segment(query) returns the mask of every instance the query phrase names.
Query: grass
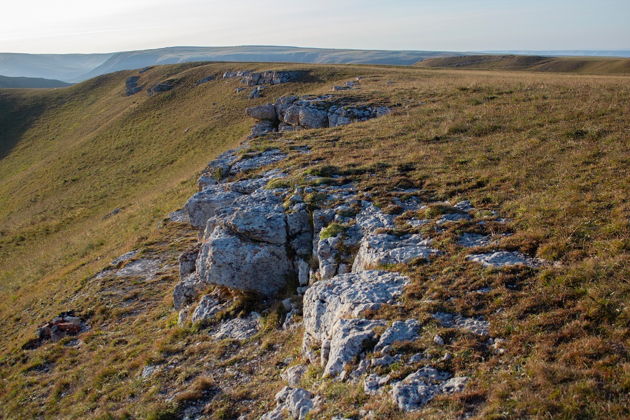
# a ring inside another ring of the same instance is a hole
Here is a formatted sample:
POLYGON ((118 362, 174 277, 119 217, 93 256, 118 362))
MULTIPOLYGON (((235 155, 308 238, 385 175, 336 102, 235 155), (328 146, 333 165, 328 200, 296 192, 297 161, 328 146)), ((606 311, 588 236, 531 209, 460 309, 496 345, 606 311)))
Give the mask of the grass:
POLYGON ((630 59, 624 58, 578 57, 553 57, 506 55, 474 55, 472 56, 446 57, 431 58, 420 62, 416 65, 425 68, 454 68, 472 70, 495 70, 502 71, 511 70, 545 72, 553 72, 591 74, 626 75, 630 74, 630 59))
MULTIPOLYGON (((394 105, 393 116, 334 129, 302 131, 253 143, 251 147, 311 147, 311 154, 295 154, 278 166, 320 177, 342 174, 386 207, 398 188, 420 188, 423 200, 455 203, 468 198, 483 216, 493 210, 508 218, 508 225, 486 225, 482 231, 463 220, 439 232, 420 226, 446 252, 428 264, 417 262, 402 268, 414 281, 405 294, 402 307, 385 307, 371 316, 393 318, 417 317, 429 333, 408 351, 433 350, 432 333, 442 334, 453 357, 438 367, 473 377, 464 395, 440 398, 415 417, 452 418, 471 410, 478 418, 627 418, 630 369, 627 345, 629 336, 630 223, 628 133, 630 88, 625 77, 341 66, 311 66, 319 82, 269 88, 266 95, 327 92, 334 81, 363 75, 360 95, 394 105), (557 262, 540 270, 518 269, 489 270, 466 261, 454 238, 464 231, 513 233, 500 241, 503 247, 557 262), (484 316, 492 320, 492 335, 506 339, 506 352, 497 357, 479 337, 438 326, 429 314, 437 310, 456 311, 471 316, 484 316), (472 293, 483 286, 493 288, 487 295, 472 293)), ((117 418, 167 418, 182 407, 165 402, 160 392, 183 393, 198 390, 195 382, 208 375, 223 390, 206 403, 209 412, 230 416, 247 412, 261 414, 273 406, 272 395, 283 386, 278 376, 288 357, 298 361, 301 333, 267 328, 261 337, 243 344, 211 341, 206 331, 176 327, 169 297, 177 277, 175 268, 160 273, 149 285, 128 279, 90 279, 114 257, 136 247, 172 262, 196 240, 196 234, 179 225, 160 221, 195 191, 194 179, 209 159, 242 139, 251 123, 241 113, 251 102, 232 93, 237 82, 217 81, 194 89, 194 81, 229 68, 268 68, 251 65, 190 65, 157 67, 144 75, 150 81, 176 77, 184 80, 173 91, 149 98, 144 92, 130 98, 120 95, 128 72, 106 76, 67 89, 43 92, 1 91, 3 157, 0 161, 0 295, 0 320, 5 337, 0 346, 0 400, 8 417, 96 418, 107 415, 117 418), (26 353, 20 349, 37 325, 70 305, 88 317, 92 330, 82 336, 80 348, 54 343, 26 353), (161 371, 145 381, 138 374, 146 364, 165 364, 176 360, 176 368, 161 371), (247 376, 249 382, 239 382, 230 371, 235 369, 247 376), (117 207, 123 211, 105 219, 117 207)), ((324 414, 355 414, 364 406, 384 417, 406 418, 383 397, 371 397, 367 404, 360 389, 320 380, 316 372, 304 379, 312 389, 324 390, 335 404, 322 407, 324 414)), ((431 205, 423 215, 434 220, 452 208, 431 205)), ((315 195, 304 198, 315 206, 324 198, 315 195)), ((410 367, 402 366, 394 374, 403 376, 410 367)))

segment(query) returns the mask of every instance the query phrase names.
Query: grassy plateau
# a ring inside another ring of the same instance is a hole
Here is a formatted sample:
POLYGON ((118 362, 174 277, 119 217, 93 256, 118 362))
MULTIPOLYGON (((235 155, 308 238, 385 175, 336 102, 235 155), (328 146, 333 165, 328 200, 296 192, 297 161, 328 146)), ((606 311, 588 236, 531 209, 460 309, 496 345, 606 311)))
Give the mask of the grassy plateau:
MULTIPOLYGON (((195 181, 210 159, 241 143, 254 122, 243 114, 246 107, 270 102, 285 94, 329 94, 331 86, 361 76, 360 88, 350 93, 362 100, 388 104, 394 112, 386 117, 341 127, 274 135, 251 142, 252 148, 310 146, 311 154, 295 154, 276 165, 298 173, 312 167, 355 181, 361 189, 385 200, 395 187, 419 187, 427 200, 470 200, 478 209, 497 211, 508 220, 502 247, 554 262, 540 269, 488 270, 467 261, 455 244, 456 233, 472 229, 465 221, 441 232, 425 231, 442 249, 452 251, 426 264, 411 263, 401 268, 414 282, 405 292, 404 305, 388 318, 414 316, 425 323, 423 337, 414 350, 431 351, 432 332, 439 330, 428 314, 447 307, 469 316, 483 315, 492 322, 492 335, 505 338, 505 354, 492 354, 473 336, 446 329, 440 330, 455 357, 440 367, 472 377, 464 394, 438 397, 422 411, 403 415, 385 396, 367 396, 360 385, 320 379, 316 368, 307 371, 303 386, 318 390, 326 402, 314 419, 359 415, 361 409, 373 410, 375 418, 461 418, 466 413, 482 419, 547 418, 571 419, 624 418, 630 417, 630 306, 630 78, 622 75, 435 69, 416 67, 220 63, 192 63, 108 74, 67 88, 51 90, 0 90, 0 330, 0 418, 127 419, 178 419, 184 407, 216 393, 205 409, 209 419, 255 418, 275 406, 273 396, 283 385, 278 373, 289 363, 300 358, 301 330, 279 330, 279 302, 264 317, 262 330, 245 343, 213 340, 200 326, 178 326, 171 295, 178 278, 177 256, 197 240, 197 233, 185 225, 164 220, 167 214, 179 208, 197 189, 195 181), (40 325, 68 308, 78 311, 91 324, 78 346, 66 339, 31 350, 21 349, 40 325), (308 81, 267 87, 264 98, 249 100, 237 79, 221 80, 224 70, 302 69, 311 72, 308 81), (94 276, 118 256, 135 248, 146 258, 157 254, 168 264, 150 281, 94 276), (170 92, 125 96, 125 79, 139 74, 139 84, 147 87, 169 78, 178 81, 170 92), (145 365, 171 366, 148 378, 140 376, 145 365), (470 292, 489 285, 491 293, 473 297, 470 292), (212 74, 218 79, 199 85, 195 82, 212 74)), ((232 313, 260 305, 235 293, 232 313)), ((427 209, 428 218, 441 209, 427 209)))

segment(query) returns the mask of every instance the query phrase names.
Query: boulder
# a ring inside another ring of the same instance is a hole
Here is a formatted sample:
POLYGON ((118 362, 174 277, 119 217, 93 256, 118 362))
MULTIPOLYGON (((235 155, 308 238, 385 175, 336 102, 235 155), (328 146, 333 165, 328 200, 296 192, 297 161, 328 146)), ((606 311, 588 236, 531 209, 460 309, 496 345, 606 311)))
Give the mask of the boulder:
POLYGON ((299 99, 297 96, 285 96, 280 98, 276 101, 274 105, 278 119, 285 122, 285 114, 287 109, 295 102, 299 99))
POLYGON ((291 269, 285 246, 263 242, 254 242, 246 239, 224 226, 217 226, 211 233, 206 242, 202 245, 196 268, 197 274, 203 282, 224 286, 240 290, 256 292, 268 296, 273 296, 282 290, 286 285, 291 269))
POLYGON ((315 408, 317 401, 314 395, 309 391, 299 388, 284 387, 281 391, 277 393, 275 397, 277 405, 275 409, 263 415, 259 420, 286 420, 287 418, 299 420, 305 420, 309 412, 315 408))
POLYGON ((257 86, 251 91, 249 95, 249 99, 254 99, 262 97, 262 95, 263 89, 259 86, 257 86))
POLYGON ((468 377, 456 377, 452 378, 448 372, 443 372, 431 367, 423 367, 416 372, 407 376, 405 379, 393 385, 391 393, 392 398, 401 410, 406 411, 414 411, 420 409, 430 401, 437 395, 445 393, 454 393, 463 391, 468 380, 468 377))
POLYGON ((238 198, 243 195, 232 191, 225 191, 223 186, 219 185, 215 186, 211 186, 202 191, 197 193, 190 198, 184 207, 189 214, 191 225, 197 228, 204 228, 210 218, 214 216, 217 210, 229 206, 238 198))
POLYGON ((209 75, 211 76, 208 76, 199 80, 195 83, 197 86, 214 80, 217 78, 213 75, 209 75))
POLYGON ((401 381, 392 386, 391 394, 392 398, 399 408, 404 411, 414 411, 420 409, 430 401, 437 395, 444 392, 441 385, 451 376, 449 373, 441 371, 431 367, 423 367, 416 372, 409 375, 401 381))
POLYGON ((324 372, 324 376, 335 376, 341 373, 347 364, 353 361, 361 354, 372 349, 378 338, 373 330, 377 327, 381 327, 386 325, 384 321, 375 321, 363 319, 338 319, 334 325, 331 332, 330 341, 322 346, 322 362, 325 363, 324 372), (326 356, 324 348, 328 349, 328 353, 326 356))
POLYGON ((200 191, 204 190, 207 186, 214 185, 223 178, 228 175, 231 166, 238 158, 234 151, 231 150, 221 154, 209 164, 203 173, 199 183, 200 191), (216 180, 214 182, 210 181, 210 179, 216 180), (202 178, 205 182, 202 183, 202 178))
POLYGON ((364 237, 353 264, 352 270, 356 272, 372 268, 377 268, 381 266, 410 262, 412 260, 418 258, 427 260, 433 255, 437 254, 438 251, 429 247, 430 241, 424 239, 419 234, 399 236, 388 234, 375 234, 364 237))
POLYGON ((224 339, 244 340, 250 338, 258 332, 260 321, 260 314, 253 312, 246 318, 237 318, 226 321, 221 324, 218 329, 213 335, 214 338, 219 340, 224 339))
POLYGON ((338 237, 330 237, 319 240, 317 247, 317 256, 319 263, 319 271, 320 279, 325 280, 329 279, 335 276, 337 273, 340 257, 340 253, 338 249, 341 243, 341 239, 338 237))
POLYGON ((305 128, 312 129, 323 128, 328 127, 328 115, 326 111, 322 110, 312 107, 299 107, 299 125, 305 128))
MULTIPOLYGON (((326 356, 324 360, 327 365, 328 360, 324 347, 330 344, 334 336, 337 341, 341 342, 342 338, 339 333, 345 331, 345 327, 352 328, 354 324, 338 324, 338 321, 359 318, 364 311, 378 308, 384 304, 392 304, 402 293, 404 286, 408 283, 408 278, 396 273, 380 271, 364 271, 364 272, 339 275, 329 280, 320 281, 315 283, 306 291, 303 301, 304 334, 303 341, 303 351, 312 362, 317 361, 313 348, 322 347, 322 355, 326 356)), ((376 338, 368 332, 373 325, 368 325, 359 330, 370 338, 376 338)), ((334 371, 337 366, 332 364, 328 371, 334 371)))
POLYGON ((238 200, 234 206, 230 206, 220 210, 216 217, 208 221, 206 232, 212 232, 211 225, 218 219, 220 219, 220 223, 225 226, 230 230, 252 241, 261 242, 278 245, 284 245, 287 241, 287 233, 285 216, 281 205, 263 202, 258 205, 250 200, 245 200, 252 205, 239 205, 238 200))
POLYGON ((385 347, 399 342, 410 341, 414 340, 418 338, 421 330, 421 325, 416 319, 410 319, 405 321, 396 321, 388 328, 384 331, 374 349, 376 351, 382 351, 385 347))
POLYGON ((282 121, 287 124, 294 126, 300 126, 300 113, 301 107, 298 105, 290 105, 284 112, 282 121))
POLYGON ((363 201, 362 204, 362 210, 356 216, 356 223, 359 227, 364 235, 369 236, 367 235, 373 234, 376 229, 385 228, 394 228, 394 216, 384 213, 378 208, 371 203, 363 201))
POLYGON ((273 104, 259 105, 261 106, 251 107, 246 109, 246 114, 251 117, 258 120, 265 120, 275 122, 277 118, 276 110, 273 104))

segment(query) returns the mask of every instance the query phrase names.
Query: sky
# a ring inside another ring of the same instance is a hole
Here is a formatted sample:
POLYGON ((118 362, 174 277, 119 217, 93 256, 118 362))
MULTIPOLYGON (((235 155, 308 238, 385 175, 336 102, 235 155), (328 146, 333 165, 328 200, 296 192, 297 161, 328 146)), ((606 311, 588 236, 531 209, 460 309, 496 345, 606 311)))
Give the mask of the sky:
POLYGON ((275 45, 332 48, 461 51, 518 50, 602 50, 630 49, 630 0, 305 0, 63 0, 58 2, 49 0, 20 0, 7 2, 1 6, 0 27, 0 52, 53 53, 82 53, 107 52, 177 46, 275 45))

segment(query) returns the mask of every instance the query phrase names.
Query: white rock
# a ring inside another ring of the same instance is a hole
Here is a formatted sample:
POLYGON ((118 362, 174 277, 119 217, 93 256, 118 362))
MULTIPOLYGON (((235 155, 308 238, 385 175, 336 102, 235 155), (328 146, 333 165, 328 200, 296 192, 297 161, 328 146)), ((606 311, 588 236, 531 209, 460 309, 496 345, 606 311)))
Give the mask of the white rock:
POLYGON ((334 323, 339 319, 353 317, 359 317, 362 312, 369 309, 378 309, 382 304, 393 303, 402 293, 404 286, 409 282, 408 278, 396 273, 381 271, 366 271, 358 273, 351 273, 337 276, 329 280, 316 282, 309 288, 304 297, 304 307, 305 335, 313 338, 317 341, 330 338, 334 323))
POLYGON ((462 211, 470 211, 474 210, 474 207, 472 205, 470 201, 466 200, 456 203, 453 207, 456 208, 462 211))
POLYGON ((364 383, 364 392, 369 395, 374 395, 380 392, 383 386, 387 384, 390 379, 389 375, 385 376, 381 376, 374 374, 370 374, 365 378, 364 383))
POLYGON ((465 388, 465 386, 469 379, 468 377, 455 377, 448 380, 442 384, 441 389, 442 392, 451 394, 452 393, 457 393, 462 392, 465 388))
POLYGON ((488 245, 490 241, 488 236, 474 233, 463 233, 458 240, 458 245, 465 247, 477 247, 484 246, 488 245))
POLYGON ((324 376, 328 376, 332 377, 341 373, 346 365, 351 362, 362 353, 369 349, 369 345, 375 341, 376 337, 374 330, 377 327, 386 325, 384 321, 374 321, 362 319, 339 319, 333 327, 330 342, 330 348, 324 369, 324 376))
POLYGON ((225 191, 222 186, 212 186, 192 196, 184 206, 189 215, 190 221, 193 226, 197 228, 204 228, 208 220, 215 215, 217 210, 231 205, 237 198, 241 197, 241 194, 231 191, 225 191))
POLYGON ((433 340, 436 345, 443 346, 445 343, 443 338, 439 335, 435 335, 433 340))
POLYGON ((404 380, 393 385, 391 393, 392 398, 401 410, 406 411, 414 411, 420 409, 430 401, 437 395, 444 392, 441 385, 451 376, 449 373, 440 371, 430 367, 423 367, 416 372, 407 376, 404 380))
POLYGON ((412 364, 419 363, 427 359, 427 357, 422 353, 416 353, 409 358, 408 363, 412 364))
POLYGON ((253 156, 244 157, 232 164, 229 173, 233 175, 242 172, 255 170, 282 160, 286 158, 287 154, 278 149, 270 149, 253 156))
POLYGON ((261 417, 261 420, 287 420, 286 411, 292 419, 303 420, 307 417, 308 413, 315 408, 316 400, 313 394, 306 390, 299 388, 284 387, 281 391, 276 394, 276 399, 277 407, 272 411, 267 413, 261 417))
POLYGON ((197 274, 202 281, 207 283, 221 285, 245 291, 254 291, 269 296, 274 295, 285 287, 290 270, 290 263, 287 256, 285 246, 267 243, 247 241, 223 227, 219 226, 213 232, 206 242, 202 246, 197 263, 197 274))
POLYGON ((458 328, 483 336, 489 334, 489 322, 479 318, 470 318, 464 317, 458 314, 452 314, 441 312, 433 314, 433 316, 443 326, 449 328, 458 328))
POLYGON ((129 263, 122 268, 115 271, 115 275, 118 277, 136 277, 134 276, 142 277, 145 279, 149 279, 154 277, 161 267, 160 261, 155 259, 139 259, 129 263))
POLYGON ((537 267, 541 265, 541 260, 531 258, 517 252, 501 251, 496 252, 479 254, 472 254, 467 257, 469 260, 483 264, 484 266, 495 267, 502 267, 522 265, 532 267, 537 267))
POLYGON ((142 371, 141 376, 144 380, 145 379, 153 375, 158 367, 150 365, 149 366, 145 366, 142 371))
POLYGON ((362 320, 351 322, 353 318, 357 318, 367 309, 377 309, 384 303, 393 303, 401 295, 408 278, 399 274, 381 271, 366 271, 359 273, 351 273, 337 276, 329 280, 316 282, 307 290, 303 300, 304 324, 304 335, 303 350, 306 355, 312 354, 312 349, 321 346, 321 357, 327 374, 339 373, 350 359, 363 351, 366 343, 376 338, 372 330, 382 322, 362 320), (330 350, 330 357, 326 350, 327 345, 330 350))
POLYGON ((361 245, 354 261, 352 271, 356 272, 381 266, 402 263, 406 263, 416 258, 428 260, 433 255, 437 254, 438 251, 429 247, 430 241, 424 239, 419 235, 406 235, 402 237, 388 234, 373 234, 367 236, 361 241, 361 245))
POLYGON ((226 305, 222 304, 214 297, 207 295, 202 297, 199 303, 195 309, 192 315, 192 322, 194 323, 206 321, 210 319, 226 307, 226 305))
POLYGON ((418 338, 421 330, 421 325, 416 319, 410 319, 405 321, 395 321, 381 336, 373 351, 381 351, 386 347, 398 342, 407 341, 412 341, 418 338))
POLYGON ((243 340, 249 338, 258 332, 260 315, 254 312, 249 317, 245 318, 237 318, 226 321, 221 324, 218 329, 212 336, 216 339, 230 339, 243 340))
POLYGON ((394 216, 383 213, 383 212, 371 203, 367 202, 363 202, 362 205, 363 209, 356 217, 356 222, 362 231, 364 235, 371 235, 376 229, 383 228, 394 228, 394 216))
POLYGON ((293 387, 297 387, 300 383, 303 376, 307 369, 305 365, 297 365, 287 369, 281 374, 281 378, 286 381, 289 386, 293 387))
POLYGON ((320 279, 326 280, 336 276, 339 263, 339 251, 338 249, 341 243, 341 239, 338 237, 330 237, 319 240, 317 247, 317 256, 319 263, 319 271, 320 279))

